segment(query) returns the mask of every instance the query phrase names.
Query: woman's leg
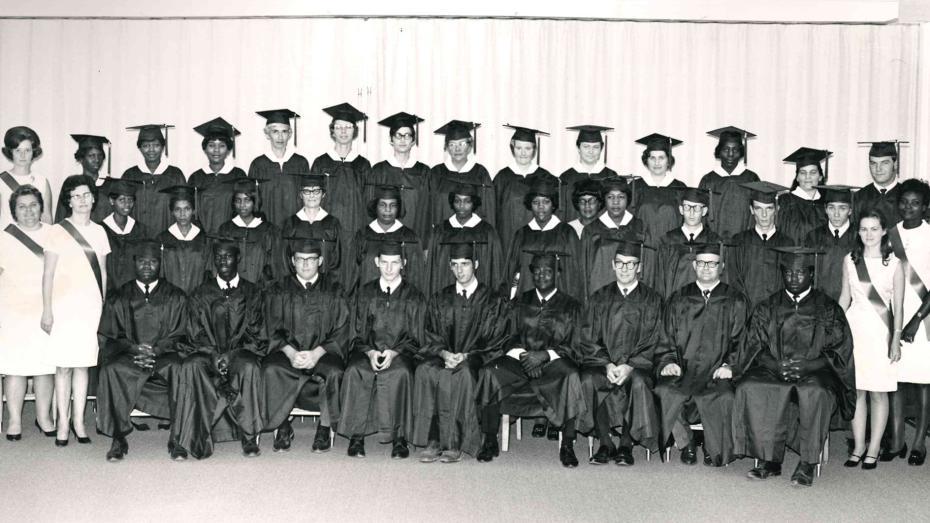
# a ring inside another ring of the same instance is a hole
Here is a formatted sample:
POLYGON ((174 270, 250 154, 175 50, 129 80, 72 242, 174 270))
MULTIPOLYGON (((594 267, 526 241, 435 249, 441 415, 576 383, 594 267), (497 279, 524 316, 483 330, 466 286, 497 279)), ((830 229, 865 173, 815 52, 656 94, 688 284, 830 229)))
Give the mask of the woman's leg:
POLYGON ((33 387, 35 396, 36 419, 42 431, 49 431, 54 429, 54 423, 52 419, 51 412, 52 401, 54 385, 54 375, 47 375, 33 376, 33 387))
POLYGON ((907 395, 911 389, 910 384, 899 383, 898 391, 886 394, 889 398, 890 412, 890 422, 888 444, 887 452, 896 453, 901 450, 905 443, 905 425, 904 406, 907 399, 907 395))
POLYGON ((912 449, 920 453, 926 452, 925 436, 930 422, 930 384, 915 384, 912 390, 916 390, 918 397, 918 403, 919 411, 916 419, 915 434, 912 449))
POLYGON ((86 433, 84 416, 87 398, 87 394, 89 377, 89 369, 86 367, 73 369, 72 384, 73 407, 72 414, 73 426, 78 437, 86 437, 86 433))
POLYGON ((852 422, 852 428, 854 443, 852 454, 863 458, 866 445, 865 440, 866 427, 868 416, 866 397, 866 391, 860 390, 856 390, 856 404, 854 416, 852 422))
POLYGON ((878 456, 881 446, 881 438, 887 424, 889 409, 888 392, 869 392, 871 416, 871 435, 867 454, 870 456, 878 456))
POLYGON ((25 376, 15 376, 9 375, 4 378, 3 385, 9 419, 7 423, 6 434, 11 435, 17 435, 22 433, 22 409, 26 389, 27 379, 25 376))
POLYGON ((67 440, 68 438, 70 419, 70 414, 69 410, 71 402, 72 368, 57 367, 54 381, 56 402, 58 418, 56 439, 61 440, 67 440))

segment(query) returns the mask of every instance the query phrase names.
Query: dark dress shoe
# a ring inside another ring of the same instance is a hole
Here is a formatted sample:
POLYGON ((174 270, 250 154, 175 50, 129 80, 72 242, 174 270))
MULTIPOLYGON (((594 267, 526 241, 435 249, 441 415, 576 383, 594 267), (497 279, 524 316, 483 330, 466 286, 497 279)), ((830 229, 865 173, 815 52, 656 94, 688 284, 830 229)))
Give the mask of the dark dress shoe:
POLYGON ((703 465, 709 467, 720 466, 719 464, 715 464, 713 459, 706 449, 706 448, 702 446, 703 460, 703 465))
POLYGON ((696 464, 697 460, 696 451, 696 447, 692 444, 688 444, 685 448, 681 449, 680 454, 680 461, 684 464, 688 465, 692 465, 696 464))
POLYGON ((617 454, 615 458, 615 463, 620 466, 633 466, 635 462, 633 455, 632 447, 621 446, 618 450, 617 454))
POLYGON ((760 465, 752 469, 746 474, 749 479, 764 480, 770 478, 768 477, 780 476, 782 472, 782 467, 780 463, 765 461, 760 461, 760 465))
POLYGON ((52 437, 56 436, 56 430, 54 429, 47 431, 43 430, 40 425, 38 421, 39 420, 35 420, 35 425, 38 430, 47 437, 52 437))
POLYGON ((128 441, 123 437, 118 437, 112 439, 111 447, 106 455, 106 460, 109 462, 117 462, 123 460, 128 451, 128 441))
POLYGON ((548 441, 558 441, 559 437, 560 428, 549 424, 546 436, 548 441))
POLYGON ((73 423, 69 426, 71 431, 75 436, 79 444, 90 444, 91 442, 91 438, 86 436, 82 437, 77 434, 75 429, 73 423))
POLYGON ((922 466, 926 460, 927 451, 919 452, 915 450, 912 450, 908 458, 908 465, 917 466, 922 466))
POLYGON ((531 432, 533 438, 541 438, 546 436, 547 428, 547 423, 537 423, 533 425, 532 434, 531 432))
POLYGON ((889 462, 897 458, 904 459, 907 455, 907 451, 908 447, 905 443, 898 451, 892 451, 884 450, 880 453, 879 460, 883 462, 889 462))
POLYGON ((241 441, 242 452, 245 457, 256 457, 260 455, 260 449, 257 440, 256 436, 251 436, 251 437, 243 435, 241 441))
POLYGON ((611 460, 615 458, 617 451, 615 447, 602 444, 594 455, 589 459, 589 463, 595 465, 601 465, 608 464, 611 460))
POLYGON ((866 455, 861 464, 861 468, 864 470, 876 470, 879 459, 875 457, 866 455), (867 462, 866 460, 872 460, 871 462, 867 462))
POLYGON ((851 454, 849 458, 844 462, 843 466, 847 468, 854 468, 860 466, 862 459, 861 455, 851 454))
POLYGON ((285 420, 278 428, 274 438, 273 449, 274 452, 285 451, 289 450, 294 437, 294 432, 290 422, 285 420))
POLYGON ((808 487, 812 486, 814 474, 815 466, 814 464, 803 462, 799 462, 791 478, 791 484, 795 486, 808 487))
POLYGON ((409 450, 407 442, 404 438, 395 438, 393 444, 391 454, 391 459, 405 459, 409 457, 409 450))
POLYGON ((477 461, 482 462, 490 462, 494 458, 499 456, 499 448, 496 435, 486 435, 483 443, 477 455, 477 461))
POLYGON ((569 443, 564 443, 560 446, 559 457, 560 461, 563 467, 570 468, 576 468, 579 463, 573 448, 573 444, 569 443))
POLYGON ((188 454, 186 450, 179 445, 175 444, 171 446, 169 452, 170 459, 174 461, 184 461, 188 458, 188 454))
POLYGON ((17 441, 21 440, 22 436, 21 432, 20 434, 6 434, 6 439, 9 441, 17 441))
POLYGON ((331 431, 330 427, 318 426, 312 446, 312 451, 316 453, 321 453, 329 451, 331 448, 331 431))
POLYGON ((351 437, 347 452, 348 457, 353 457, 364 458, 366 455, 364 444, 364 437, 351 437))
POLYGON ((58 439, 56 436, 55 441, 55 446, 58 447, 65 447, 68 445, 69 441, 68 439, 62 439, 64 440, 58 439))

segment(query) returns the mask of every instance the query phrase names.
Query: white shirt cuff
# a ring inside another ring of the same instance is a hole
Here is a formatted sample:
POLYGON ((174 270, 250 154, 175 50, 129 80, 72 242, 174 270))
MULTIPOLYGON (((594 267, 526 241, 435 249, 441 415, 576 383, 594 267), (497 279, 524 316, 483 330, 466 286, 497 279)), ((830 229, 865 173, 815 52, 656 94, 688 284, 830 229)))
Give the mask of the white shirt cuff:
POLYGON ((550 361, 554 361, 558 359, 560 359, 560 357, 555 351, 551 349, 547 351, 550 357, 550 361))
POLYGON ((520 355, 525 352, 526 352, 526 350, 521 348, 516 348, 512 349, 507 352, 507 356, 511 357, 511 358, 519 360, 520 355))

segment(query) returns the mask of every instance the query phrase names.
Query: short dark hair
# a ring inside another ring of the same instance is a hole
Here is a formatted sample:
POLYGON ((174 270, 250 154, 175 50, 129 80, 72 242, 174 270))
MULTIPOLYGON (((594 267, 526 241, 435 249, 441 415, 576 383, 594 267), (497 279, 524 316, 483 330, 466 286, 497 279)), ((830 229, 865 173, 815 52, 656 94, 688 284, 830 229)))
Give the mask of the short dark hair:
POLYGON ((721 152, 723 148, 728 141, 734 141, 737 143, 740 153, 739 152, 741 158, 745 156, 745 148, 742 136, 738 133, 730 131, 726 131, 721 134, 718 143, 715 147, 714 152, 714 156, 716 159, 720 159, 721 152))
POLYGON ((95 203, 97 199, 97 188, 93 179, 89 176, 81 174, 68 176, 63 182, 59 197, 58 207, 65 209, 65 217, 70 217, 73 211, 68 203, 71 198, 71 192, 81 186, 87 186, 91 193, 93 194, 95 203))
MULTIPOLYGON (((827 185, 827 177, 823 169, 823 168, 819 162, 815 162, 807 165, 815 165, 821 177, 821 179, 818 185, 827 185)), ((796 189, 799 185, 797 181, 797 175, 801 168, 808 166, 802 163, 801 165, 796 165, 795 171, 796 175, 791 184, 790 189, 792 190, 796 189)))
POLYGON ((25 126, 16 126, 7 130, 4 137, 4 146, 2 149, 2 155, 12 162, 12 150, 18 147, 20 143, 26 140, 30 141, 33 148, 33 160, 38 159, 42 154, 42 150, 39 137, 33 129, 25 126))
POLYGON ((44 210, 44 200, 40 191, 35 187, 29 184, 25 184, 16 188, 12 193, 9 201, 9 205, 11 212, 11 216, 13 216, 15 222, 15 209, 18 202, 17 201, 19 197, 27 195, 32 195, 38 200, 40 207, 40 215, 44 210))
POLYGON ((537 197, 542 197, 546 198, 550 200, 553 206, 553 212, 559 209, 559 201, 558 194, 546 194, 538 192, 528 192, 524 197, 523 204, 524 202, 524 207, 528 210, 532 210, 532 201, 537 197))
MULTIPOLYGON (((464 196, 469 196, 471 199, 473 207, 472 211, 474 212, 481 207, 482 201, 481 197, 478 195, 461 195, 464 196)), ((454 206, 455 196, 460 194, 454 191, 448 192, 448 202, 450 206, 454 212, 454 206)))
POLYGON ((75 160, 79 162, 83 160, 87 153, 93 150, 100 150, 104 160, 106 159, 106 154, 101 144, 88 140, 87 140, 80 143, 74 155, 75 160))
MULTIPOLYGON (((417 133, 415 125, 411 125, 406 122, 401 122, 403 123, 396 124, 389 127, 390 138, 393 139, 394 135, 402 128, 409 128, 411 132, 411 137, 413 141, 417 141, 417 133)), ((356 130, 356 137, 357 135, 357 128, 356 130)))
POLYGON ((183 193, 175 193, 177 194, 172 194, 169 200, 169 211, 173 212, 175 206, 177 202, 182 201, 186 201, 190 203, 192 210, 196 210, 196 197, 188 197, 188 195, 183 193))
POLYGON ((661 151, 665 153, 667 157, 668 161, 668 169, 670 170, 674 167, 675 163, 675 158, 671 151, 671 149, 667 147, 648 146, 642 153, 641 160, 644 166, 648 165, 647 161, 652 151, 661 151))
POLYGON ((230 151, 234 150, 234 142, 232 138, 226 135, 222 134, 212 134, 204 137, 201 144, 201 147, 204 152, 208 144, 212 141, 220 141, 224 143, 230 151))
POLYGON ((924 205, 930 205, 930 185, 926 182, 922 180, 914 178, 915 179, 908 179, 902 182, 901 183, 899 195, 898 199, 900 200, 905 193, 912 192, 918 194, 921 198, 924 205))
MULTIPOLYGON (((383 199, 394 199, 392 198, 374 198, 368 202, 366 208, 368 216, 374 220, 377 216, 377 206, 379 201, 383 199)), ((403 204, 402 197, 397 199, 398 206, 398 210, 397 214, 396 219, 402 219, 405 215, 405 208, 403 204)))

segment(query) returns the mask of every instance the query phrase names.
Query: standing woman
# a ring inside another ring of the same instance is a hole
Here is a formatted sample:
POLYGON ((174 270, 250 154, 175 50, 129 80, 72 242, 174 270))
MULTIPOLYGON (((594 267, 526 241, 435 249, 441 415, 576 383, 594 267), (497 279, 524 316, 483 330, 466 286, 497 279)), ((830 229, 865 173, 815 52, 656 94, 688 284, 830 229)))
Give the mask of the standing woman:
POLYGON ((57 367, 55 377, 55 394, 58 413, 56 446, 67 446, 69 426, 81 443, 89 443, 91 439, 86 436, 84 419, 88 382, 88 368, 97 364, 98 350, 97 330, 102 310, 104 289, 106 289, 106 259, 111 249, 103 227, 90 221, 95 198, 95 180, 83 175, 72 175, 65 179, 60 196, 69 208, 68 216, 51 228, 47 238, 42 286, 43 308, 41 328, 49 334, 48 361, 57 367), (68 411, 73 399, 73 411, 68 411))
MULTIPOLYGON (((515 130, 509 144, 512 160, 509 166, 500 170, 493 179, 497 201, 497 215, 495 225, 501 237, 510 240, 515 232, 532 218, 532 213, 523 207, 523 200, 530 186, 539 178, 550 178, 557 183, 552 174, 538 164, 539 142, 538 135, 549 136, 542 131, 508 124, 504 126, 515 130)), ((449 272, 447 266, 445 272, 449 272)))
POLYGON ((790 237, 802 242, 808 233, 827 224, 827 219, 824 210, 824 204, 819 191, 815 186, 827 184, 827 175, 820 161, 829 162, 830 151, 801 147, 783 160, 796 164, 796 175, 791 187, 791 192, 779 197, 776 228, 790 237))
MULTIPOLYGON (((37 133, 29 127, 21 126, 15 126, 6 131, 2 151, 3 156, 14 164, 12 168, 6 171, 0 172, 0 201, 8 201, 15 189, 21 185, 31 185, 39 190, 43 197, 43 201, 52 202, 51 186, 45 176, 32 174, 32 163, 41 157, 43 152, 37 133)), ((0 205, 0 228, 4 227, 13 221, 13 217, 10 213, 8 206, 0 205)), ((52 224, 52 214, 47 205, 41 216, 41 222, 52 224)))
MULTIPOLYGON (((104 143, 109 147, 110 141, 104 136, 77 134, 71 134, 72 139, 79 145, 73 157, 80 165, 82 170, 81 174, 91 177, 94 181, 99 195, 102 187, 109 176, 110 170, 109 161, 107 165, 106 177, 101 175, 100 171, 108 157, 104 149, 104 143)), ((92 214, 92 220, 96 223, 100 223, 112 210, 109 201, 105 198, 101 198, 97 201, 92 214)), ((61 205, 69 203, 58 200, 54 216, 56 223, 65 218, 68 208, 61 205)))
POLYGON ((844 261, 844 285, 838 303, 845 311, 853 338, 857 395, 855 414, 852 421, 854 441, 854 448, 844 466, 855 467, 861 463, 863 470, 876 469, 882 439, 888 417, 889 410, 888 393, 897 391, 898 371, 895 364, 901 357, 901 339, 903 319, 904 274, 902 265, 894 254, 888 236, 888 225, 883 214, 874 208, 864 212, 859 220, 857 244, 844 261), (871 422, 869 445, 866 449, 866 432, 869 418, 871 422))
POLYGON ((12 441, 20 440, 22 432, 21 413, 28 377, 33 376, 36 407, 36 427, 48 436, 54 435, 54 426, 50 414, 55 367, 45 361, 48 335, 39 328, 42 311, 42 280, 44 268, 44 247, 50 227, 39 221, 45 204, 40 191, 30 185, 23 185, 14 190, 8 205, 16 222, 6 226, 5 232, 0 232, 0 374, 5 375, 4 386, 8 416, 6 439, 12 441))
POLYGON ((207 233, 211 234, 216 233, 221 224, 232 218, 232 211, 229 204, 231 197, 232 185, 223 182, 237 178, 245 178, 246 174, 243 170, 235 166, 235 162, 229 158, 230 153, 235 154, 235 137, 241 133, 232 125, 219 117, 193 128, 202 138, 201 146, 207 161, 207 165, 193 172, 189 179, 189 184, 196 188, 196 205, 200 222, 207 233))
POLYGON ((281 235, 278 227, 265 219, 265 215, 258 210, 259 194, 258 187, 261 181, 254 178, 226 180, 232 186, 231 205, 236 216, 219 226, 218 235, 222 237, 236 239, 240 249, 239 273, 243 278, 264 288, 270 286, 274 281, 288 273, 287 267, 279 260, 281 256, 281 235))
POLYGON ((206 233, 194 223, 196 206, 194 192, 191 187, 182 185, 167 188, 162 191, 170 196, 168 204, 174 223, 157 235, 156 239, 162 246, 162 273, 167 281, 180 288, 184 293, 189 294, 207 279, 209 267, 208 260, 210 250, 206 233))
POLYGON ((163 157, 167 157, 168 152, 167 131, 172 126, 167 124, 148 124, 127 128, 133 130, 138 130, 137 147, 142 155, 142 161, 124 172, 122 178, 137 181, 141 183, 137 191, 134 212, 134 218, 148 226, 151 231, 162 231, 172 222, 168 206, 169 197, 165 194, 164 189, 185 183, 186 179, 181 170, 169 164, 163 157))
POLYGON ((430 195, 429 218, 431 223, 436 223, 448 215, 448 194, 457 183, 468 183, 477 187, 479 195, 483 203, 479 213, 483 220, 495 226, 496 216, 496 194, 494 185, 488 170, 477 160, 477 133, 481 123, 453 120, 433 132, 444 135, 444 161, 431 168, 428 179, 430 195))
MULTIPOLYGON (((312 239, 320 242, 324 264, 320 269, 320 273, 332 273, 337 280, 341 280, 342 261, 345 256, 347 238, 343 239, 341 221, 321 206, 327 195, 326 177, 319 175, 295 175, 299 178, 298 187, 298 195, 303 205, 301 209, 286 219, 281 226, 281 237, 291 239, 312 239)), ((283 250, 280 263, 286 267, 293 253, 289 252, 289 246, 282 242, 283 250)))

